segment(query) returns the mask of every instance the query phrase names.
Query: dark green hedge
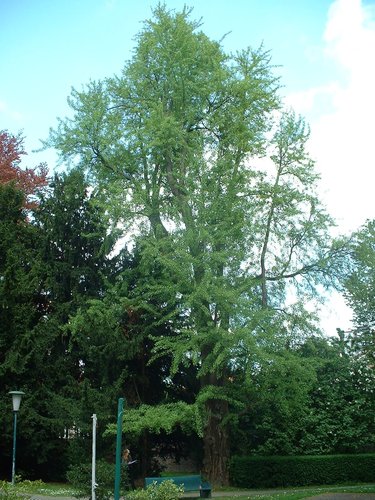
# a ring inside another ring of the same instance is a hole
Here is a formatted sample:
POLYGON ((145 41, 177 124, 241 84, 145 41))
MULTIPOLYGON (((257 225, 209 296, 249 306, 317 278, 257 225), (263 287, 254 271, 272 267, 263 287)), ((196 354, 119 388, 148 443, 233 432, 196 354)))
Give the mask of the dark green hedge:
POLYGON ((261 488, 295 486, 304 486, 318 484, 335 484, 355 482, 375 482, 375 454, 361 454, 357 455, 301 456, 280 456, 266 457, 262 456, 244 457, 232 457, 230 464, 230 482, 235 486, 249 488, 261 488))

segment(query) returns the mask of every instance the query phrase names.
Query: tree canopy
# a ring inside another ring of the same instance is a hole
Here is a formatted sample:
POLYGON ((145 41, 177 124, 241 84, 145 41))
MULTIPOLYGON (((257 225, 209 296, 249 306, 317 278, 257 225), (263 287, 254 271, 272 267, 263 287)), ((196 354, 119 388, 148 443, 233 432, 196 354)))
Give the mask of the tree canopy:
POLYGON ((25 197, 25 205, 28 209, 34 204, 36 192, 47 184, 47 176, 48 172, 47 167, 44 163, 32 168, 21 169, 21 164, 22 156, 27 154, 23 147, 24 139, 21 134, 15 135, 11 135, 8 131, 4 130, 0 132, 0 184, 6 184, 14 182, 15 186, 23 192, 25 197))
POLYGON ((227 422, 233 409, 242 402, 243 394, 233 398, 232 390, 238 366, 248 367, 264 353, 275 352, 302 339, 316 327, 316 317, 306 305, 316 297, 318 286, 331 286, 340 276, 342 260, 346 253, 345 242, 332 240, 330 233, 333 222, 317 196, 318 177, 306 146, 309 135, 303 119, 283 108, 278 92, 279 80, 274 76, 269 53, 262 46, 227 55, 219 43, 208 38, 200 29, 200 23, 192 20, 189 8, 176 13, 159 4, 138 35, 133 56, 120 75, 98 82, 91 82, 81 91, 73 90, 69 101, 74 117, 60 120, 56 130, 51 130, 48 145, 55 147, 64 161, 72 162, 88 174, 90 181, 111 199, 108 209, 113 221, 120 224, 128 238, 142 239, 141 265, 144 276, 157 271, 157 281, 147 280, 136 283, 131 295, 133 311, 151 311, 150 319, 154 327, 162 322, 174 325, 174 335, 153 335, 153 359, 171 357, 171 378, 184 368, 195 367, 199 388, 194 396, 204 405, 204 470, 215 483, 227 482, 227 462, 230 451, 227 422), (175 323, 177 317, 185 319, 178 327, 175 323), (152 319, 155 303, 159 314, 152 319))
POLYGON ((373 292, 375 283, 375 221, 368 221, 361 229, 354 234, 352 250, 352 265, 351 272, 345 283, 346 297, 348 303, 352 309, 354 314, 354 322, 353 341, 357 346, 359 351, 365 354, 368 358, 370 363, 373 363, 375 354, 374 347, 375 319, 374 296, 373 292))

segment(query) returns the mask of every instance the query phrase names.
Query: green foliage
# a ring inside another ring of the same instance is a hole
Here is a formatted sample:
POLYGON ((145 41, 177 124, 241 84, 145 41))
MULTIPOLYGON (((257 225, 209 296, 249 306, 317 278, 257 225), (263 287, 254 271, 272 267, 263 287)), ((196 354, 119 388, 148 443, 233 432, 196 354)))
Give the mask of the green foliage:
MULTIPOLYGON (((18 462, 19 470, 26 470, 29 478, 40 477, 51 480, 61 480, 65 475, 68 459, 80 463, 90 446, 89 436, 92 413, 97 412, 103 423, 112 419, 111 402, 116 401, 119 389, 114 388, 112 394, 95 388, 113 386, 113 380, 119 377, 118 372, 108 380, 111 370, 104 362, 105 356, 94 358, 102 344, 91 346, 89 334, 74 335, 72 318, 87 307, 87 301, 103 296, 108 284, 107 279, 115 279, 117 259, 107 257, 113 242, 108 232, 108 223, 98 194, 89 189, 82 173, 73 171, 68 174, 56 175, 47 193, 41 200, 32 220, 27 220, 22 208, 22 196, 8 186, 0 186, 1 233, 0 254, 0 306, 3 311, 0 329, 0 378, 5 392, 15 387, 23 388, 26 394, 21 408, 22 416, 19 435, 20 456, 18 462), (88 377, 97 372, 97 380, 84 381, 83 373, 88 377), (68 433, 78 435, 76 440, 65 439, 68 433), (101 362, 101 370, 96 369, 101 362)), ((11 448, 11 426, 9 422, 7 447, 11 448)), ((99 435, 97 451, 102 452, 102 442, 99 435)), ((8 413, 3 410, 4 420, 8 413)))
POLYGON ((19 495, 16 488, 10 483, 6 481, 1 481, 0 479, 0 498, 4 499, 5 500, 17 500, 19 499, 19 495))
POLYGON ((0 185, 0 309, 1 313, 0 332, 0 377, 8 376, 7 385, 13 381, 8 378, 23 372, 30 358, 30 337, 33 329, 40 319, 42 313, 38 307, 40 298, 39 293, 39 287, 42 265, 38 255, 39 235, 35 227, 29 224, 23 207, 24 197, 21 191, 16 190, 11 184, 0 185))
POLYGON ((328 340, 320 339, 305 345, 302 349, 304 353, 303 357, 307 359, 309 350, 315 349, 315 357, 317 380, 310 393, 309 410, 301 415, 301 427, 305 432, 301 435, 300 446, 303 453, 355 453, 375 450, 375 431, 373 415, 375 401, 374 396, 374 374, 369 368, 365 360, 358 357, 349 336, 339 331, 339 336, 328 340))
POLYGON ((312 337, 301 343, 270 356, 264 358, 254 365, 250 382, 238 375, 238 380, 234 379, 233 390, 246 391, 246 402, 232 422, 232 451, 237 454, 284 455, 307 454, 360 453, 373 451, 375 446, 374 409, 374 373, 363 358, 357 356, 349 335, 345 335, 341 332, 339 336, 330 338, 312 337))
MULTIPOLYGON (((49 469, 59 456, 64 458, 64 462, 55 464, 63 477, 68 460, 79 463, 83 460, 78 451, 84 456, 90 448, 89 436, 92 413, 108 415, 107 395, 95 394, 90 390, 95 381, 86 382, 85 375, 91 375, 90 352, 93 348, 84 331, 78 336, 74 335, 72 318, 82 309, 87 309, 87 302, 103 295, 107 285, 107 278, 115 273, 115 261, 108 258, 108 253, 111 249, 111 237, 108 233, 108 225, 104 210, 100 203, 100 196, 90 189, 82 173, 73 170, 67 174, 56 175, 51 183, 49 195, 43 198, 35 215, 35 224, 43 235, 39 251, 44 263, 42 287, 43 296, 48 297, 44 309, 44 320, 37 325, 32 352, 33 365, 31 369, 43 384, 30 391, 30 398, 39 427, 38 433, 30 431, 30 438, 41 463, 49 462, 49 469), (69 433, 78 436, 74 442, 63 438, 69 433), (44 440, 38 440, 42 429, 45 433, 44 440), (102 405, 106 408, 102 414, 102 405)), ((99 439, 98 446, 101 452, 101 443, 99 439)), ((106 371, 104 366, 100 374, 106 371)))
MULTIPOLYGON (((184 433, 188 433, 195 432, 201 435, 202 427, 197 410, 196 405, 189 405, 181 401, 180 402, 165 404, 160 404, 156 406, 142 405, 135 409, 130 409, 126 410, 126 417, 123 422, 123 433, 140 436, 145 430, 154 434, 158 434, 162 431, 168 434, 174 431, 178 426, 182 429, 184 433)), ((116 434, 116 427, 113 425, 108 427, 106 433, 112 434, 116 434)))
POLYGON ((375 458, 374 454, 366 455, 336 455, 324 456, 258 457, 232 457, 230 464, 230 473, 231 481, 235 486, 249 488, 300 486, 305 486, 317 484, 341 484, 349 482, 373 482, 375 478, 374 472, 375 458))
POLYGON ((43 489, 46 485, 45 484, 42 480, 33 480, 35 481, 27 480, 22 480, 20 477, 18 481, 16 478, 16 485, 17 491, 23 493, 38 492, 42 493, 43 489))
MULTIPOLYGON (((299 444, 301 429, 299 423, 309 408, 309 394, 316 381, 315 369, 311 362, 305 361, 301 363, 300 357, 291 350, 286 350, 265 360, 260 364, 258 372, 253 375, 253 382, 256 388, 256 395, 252 389, 253 407, 251 413, 251 421, 257 438, 248 443, 247 439, 252 435, 245 431, 245 438, 242 434, 242 449, 246 452, 246 446, 260 454, 292 454, 300 451, 299 444)), ((246 420, 240 423, 239 427, 245 424, 246 420)))
MULTIPOLYGON (((359 266, 346 285, 358 319, 357 346, 304 340, 318 331, 315 312, 310 310, 322 287, 336 286, 346 267, 347 243, 330 237, 333 222, 317 196, 318 177, 307 151, 309 131, 303 119, 290 111, 283 111, 269 53, 261 47, 230 55, 200 30, 202 24, 191 19, 191 9, 174 12, 159 4, 138 35, 133 56, 119 76, 88 84, 82 91, 73 90, 69 102, 74 116, 60 121, 48 140, 64 161, 76 166, 68 174, 56 175, 30 221, 26 217, 21 193, 10 186, 0 186, 0 384, 4 389, 0 405, 6 435, 0 452, 10 449, 11 425, 5 393, 16 386, 27 392, 19 431, 20 465, 33 477, 55 478, 64 475, 67 465, 83 464, 90 449, 91 413, 96 413, 102 430, 115 421, 116 399, 123 395, 127 402, 124 430, 140 451, 143 473, 151 468, 151 452, 183 454, 183 449, 201 450, 195 435, 204 437, 204 470, 216 482, 225 482, 232 434, 233 451, 282 454, 358 451, 375 446, 373 374, 361 354, 372 355, 373 224, 357 236, 352 259, 359 266), (132 244, 113 257, 114 242, 122 234, 132 244)), ((105 437, 98 435, 99 456, 113 457, 112 426, 105 437)), ((76 479, 87 487, 87 470, 75 469, 76 479)))
POLYGON ((352 336, 352 340, 358 353, 366 356, 372 364, 375 358, 374 342, 375 322, 375 304, 373 291, 375 286, 375 220, 367 222, 353 237, 352 256, 352 271, 345 282, 346 296, 347 301, 354 313, 354 322, 355 328, 352 336))
MULTIPOLYGON (((113 497, 115 472, 115 465, 99 459, 96 464, 96 481, 97 485, 95 489, 96 497, 100 500, 108 500, 113 497)), ((92 465, 83 463, 81 464, 70 467, 67 473, 68 482, 78 491, 75 495, 78 498, 83 497, 87 497, 91 495, 92 465)), ((127 473, 126 467, 123 467, 121 473, 121 484, 120 486, 122 490, 129 490, 129 479, 127 473)))
MULTIPOLYGON (((226 54, 220 44, 207 38, 186 7, 179 13, 159 4, 137 37, 133 56, 119 76, 88 84, 81 92, 73 90, 70 100, 73 117, 59 121, 57 129, 51 131, 48 145, 55 147, 64 161, 72 161, 88 174, 93 185, 112 199, 106 208, 114 224, 119 220, 128 239, 140 244, 139 277, 125 292, 122 304, 138 316, 139 321, 130 334, 139 333, 139 324, 147 325, 140 337, 152 354, 151 361, 160 363, 164 370, 162 378, 168 388, 154 403, 163 405, 180 400, 187 402, 188 389, 171 396, 174 377, 187 372, 195 382, 189 404, 198 403, 202 416, 207 453, 220 434, 225 440, 213 445, 226 448, 218 468, 213 462, 214 452, 207 459, 204 467, 220 481, 225 481, 229 442, 227 438, 227 424, 234 421, 236 411, 246 405, 246 392, 237 384, 234 397, 230 395, 240 365, 250 381, 255 363, 316 331, 316 315, 308 311, 306 305, 318 297, 320 288, 337 284, 347 249, 345 241, 332 241, 330 230, 333 222, 317 196, 318 177, 307 151, 309 132, 304 120, 291 112, 280 112, 279 81, 274 75, 269 53, 262 47, 244 50, 234 55, 226 54), (296 297, 296 303, 291 303, 290 296, 296 297)), ((160 412, 148 410, 133 427, 137 435, 143 430, 173 429, 177 420, 174 410, 164 426, 160 416, 166 413, 162 406, 160 412)), ((307 396, 306 372, 295 364, 287 393, 298 387, 298 376, 305 382, 289 409, 279 399, 277 403, 286 419, 307 396)), ((195 424, 195 412, 189 410, 193 425, 182 424, 190 430, 195 424)), ((95 312, 102 319, 103 308, 96 303, 95 312)), ((133 406, 145 403, 140 396, 133 406)), ((88 316, 84 314, 79 321, 80 326, 88 316)))
POLYGON ((166 480, 159 484, 155 483, 152 484, 145 489, 135 490, 127 493, 127 497, 130 500, 178 500, 184 491, 183 487, 177 485, 170 480, 166 480))
POLYGON ((14 500, 18 499, 28 493, 36 492, 37 491, 41 491, 44 484, 41 480, 34 481, 26 480, 22 480, 21 477, 16 475, 15 480, 15 484, 0 480, 0 498, 7 500, 14 500))

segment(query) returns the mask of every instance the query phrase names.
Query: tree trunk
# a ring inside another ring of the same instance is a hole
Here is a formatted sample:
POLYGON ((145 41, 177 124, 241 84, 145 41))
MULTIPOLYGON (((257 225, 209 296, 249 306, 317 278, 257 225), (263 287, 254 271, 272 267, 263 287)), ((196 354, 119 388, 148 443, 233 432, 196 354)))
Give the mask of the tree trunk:
POLYGON ((208 413, 208 422, 204 434, 204 452, 203 475, 211 482, 216 485, 229 485, 229 477, 228 464, 230 451, 229 446, 229 438, 226 426, 222 424, 228 412, 228 405, 226 401, 218 400, 208 400, 206 404, 206 409, 208 413))

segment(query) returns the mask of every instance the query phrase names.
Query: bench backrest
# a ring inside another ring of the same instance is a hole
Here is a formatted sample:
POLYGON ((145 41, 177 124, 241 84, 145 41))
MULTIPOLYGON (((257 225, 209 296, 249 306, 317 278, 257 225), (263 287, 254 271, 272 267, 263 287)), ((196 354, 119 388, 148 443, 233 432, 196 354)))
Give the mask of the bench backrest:
POLYGON ((159 484, 168 480, 172 481, 179 486, 183 486, 185 491, 199 491, 201 484, 201 475, 191 475, 189 476, 162 477, 145 477, 145 486, 147 487, 154 482, 159 484))

